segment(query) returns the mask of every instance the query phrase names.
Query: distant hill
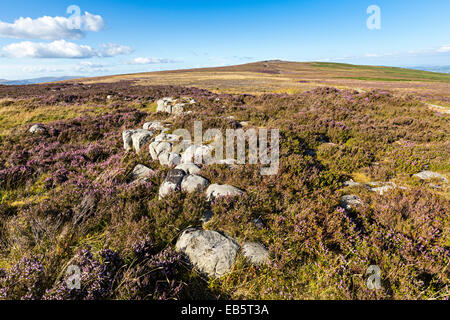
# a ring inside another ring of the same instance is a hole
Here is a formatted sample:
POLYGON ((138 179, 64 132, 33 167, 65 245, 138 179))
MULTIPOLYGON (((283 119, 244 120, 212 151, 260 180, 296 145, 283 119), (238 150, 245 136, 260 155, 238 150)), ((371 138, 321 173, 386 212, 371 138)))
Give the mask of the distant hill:
POLYGON ((43 77, 30 79, 16 80, 12 80, 0 79, 0 84, 9 85, 21 85, 34 84, 50 82, 54 82, 68 80, 79 78, 80 77, 70 76, 66 76, 62 77, 43 77))
POLYGON ((434 72, 443 73, 450 73, 450 65, 446 66, 419 66, 411 67, 411 69, 421 70, 434 72))

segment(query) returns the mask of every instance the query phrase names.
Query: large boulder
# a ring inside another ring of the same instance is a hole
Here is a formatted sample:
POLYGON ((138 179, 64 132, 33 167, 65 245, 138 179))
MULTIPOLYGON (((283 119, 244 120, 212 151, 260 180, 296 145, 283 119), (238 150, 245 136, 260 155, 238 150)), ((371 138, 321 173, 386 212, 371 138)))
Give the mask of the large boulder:
POLYGON ((207 198, 210 201, 214 200, 215 198, 227 196, 241 196, 245 194, 246 193, 242 190, 233 186, 224 184, 225 185, 216 184, 212 184, 207 188, 206 192, 207 198))
POLYGON ((413 175, 413 176, 418 178, 422 180, 427 180, 436 179, 441 181, 445 183, 449 183, 448 182, 447 178, 441 174, 431 171, 423 171, 418 173, 413 175))
POLYGON ((183 252, 189 259, 192 264, 199 270, 205 273, 211 277, 217 278, 221 277, 230 271, 235 261, 239 249, 239 245, 234 240, 215 231, 190 228, 182 233, 176 244, 177 251, 183 252))
POLYGON ((189 174, 183 178, 181 185, 181 189, 186 192, 191 193, 197 191, 202 191, 210 184, 209 180, 201 176, 193 174, 189 174))
POLYGON ((159 189, 159 198, 161 199, 170 193, 174 191, 179 191, 181 186, 182 181, 185 175, 186 175, 184 171, 182 170, 177 169, 173 169, 168 172, 168 173, 165 179, 161 185, 159 189))
POLYGON ((241 248, 243 254, 249 262, 255 265, 260 265, 268 262, 269 260, 269 252, 264 246, 259 243, 253 242, 247 242, 242 246, 242 250, 241 248))

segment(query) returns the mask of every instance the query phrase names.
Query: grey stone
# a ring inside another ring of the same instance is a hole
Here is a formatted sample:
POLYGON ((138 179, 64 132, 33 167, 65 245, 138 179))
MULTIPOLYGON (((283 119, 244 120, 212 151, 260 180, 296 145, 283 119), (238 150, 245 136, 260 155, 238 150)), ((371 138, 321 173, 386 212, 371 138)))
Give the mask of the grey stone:
POLYGON ((269 251, 262 245, 258 243, 254 242, 246 242, 242 247, 242 252, 243 254, 249 262, 255 265, 261 265, 268 262, 269 260, 269 251))
POLYGON ((152 142, 149 146, 149 149, 151 157, 153 160, 157 160, 158 159, 160 154, 164 152, 170 153, 168 152, 170 152, 172 148, 172 144, 167 142, 163 142, 155 141, 156 142, 152 142))
POLYGON ((29 130, 30 133, 35 134, 40 134, 45 133, 47 132, 46 128, 41 125, 37 124, 36 124, 32 126, 31 126, 29 130))
POLYGON ((161 165, 166 165, 172 167, 173 167, 179 164, 181 159, 181 155, 180 154, 171 152, 163 151, 158 155, 158 159, 161 165))
POLYGON ((148 142, 151 140, 152 136, 152 132, 142 129, 137 129, 139 130, 134 130, 131 137, 133 144, 133 146, 136 152, 139 152, 142 147, 148 142))
POLYGON ((143 129, 148 130, 150 130, 159 131, 164 129, 164 127, 161 121, 150 121, 152 122, 148 122, 144 123, 143 128, 143 129))
POLYGON ((203 214, 203 215, 200 220, 201 220, 202 224, 205 224, 211 220, 213 216, 213 212, 210 210, 206 210, 203 214))
POLYGON ((132 134, 133 136, 134 130, 125 130, 124 132, 123 130, 122 136, 124 145, 124 149, 127 150, 131 150, 133 147, 132 134))
POLYGON ((447 178, 443 175, 435 172, 426 170, 413 175, 414 176, 422 180, 426 180, 435 179, 441 180, 443 182, 448 183, 448 182, 447 178))
POLYGON ((227 196, 241 196, 245 194, 245 192, 233 186, 224 184, 225 185, 213 184, 212 184, 207 188, 206 193, 207 197, 209 201, 211 201, 215 199, 215 198, 227 196))
POLYGON ((343 208, 348 211, 352 209, 356 209, 358 207, 364 206, 362 201, 358 196, 354 195, 345 195, 341 197, 341 199, 340 203, 343 208))
POLYGON ((239 249, 239 245, 234 240, 215 231, 190 228, 182 233, 176 244, 177 251, 183 252, 189 259, 192 264, 199 270, 205 273, 211 277, 220 278, 230 271, 235 261, 239 249))
POLYGON ((345 181, 343 184, 344 186, 349 187, 353 187, 360 186, 360 183, 355 182, 351 179, 352 180, 345 181))
POLYGON ((181 163, 197 163, 198 156, 199 157, 201 157, 202 163, 208 164, 213 162, 212 154, 214 147, 210 145, 202 145, 198 146, 194 145, 190 145, 183 154, 182 157, 181 163))
POLYGON ((132 172, 131 172, 129 176, 129 180, 130 182, 139 181, 144 181, 150 176, 154 174, 154 171, 143 165, 139 164, 137 165, 136 165, 132 172))
POLYGON ((180 164, 176 166, 175 169, 179 169, 184 171, 185 173, 190 174, 197 174, 201 172, 201 168, 194 164, 180 164))
POLYGON ((197 191, 202 191, 211 183, 207 179, 201 176, 193 174, 191 174, 184 177, 181 184, 181 189, 186 192, 191 193, 197 191))
POLYGON ((173 191, 177 191, 180 189, 181 183, 183 179, 186 174, 183 170, 175 169, 173 169, 168 172, 168 174, 165 179, 161 185, 159 189, 159 198, 161 199, 173 191))

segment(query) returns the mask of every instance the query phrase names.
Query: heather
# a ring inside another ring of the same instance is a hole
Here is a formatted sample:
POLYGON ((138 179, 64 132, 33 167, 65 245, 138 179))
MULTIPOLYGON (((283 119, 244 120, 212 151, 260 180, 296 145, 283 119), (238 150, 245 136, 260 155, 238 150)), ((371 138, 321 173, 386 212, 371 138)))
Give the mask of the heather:
POLYGON ((0 86, 0 108, 13 108, 17 114, 1 113, 13 119, 1 119, 0 156, 0 299, 189 299, 212 298, 253 299, 448 299, 450 247, 448 185, 418 180, 413 175, 423 170, 432 170, 448 175, 450 169, 449 118, 430 110, 413 96, 401 97, 390 91, 373 90, 368 92, 330 88, 319 88, 299 94, 217 94, 201 89, 171 86, 147 86, 126 82, 106 84, 56 84, 15 87, 0 86), (139 154, 124 151, 121 134, 124 129, 142 127, 143 122, 164 118, 154 112, 154 101, 166 96, 190 96, 198 102, 188 108, 194 112, 171 118, 172 128, 192 129, 194 120, 203 120, 203 131, 209 128, 238 128, 241 120, 257 128, 280 128, 280 169, 275 176, 261 176, 258 165, 245 165, 232 169, 224 165, 211 165, 202 168, 202 175, 212 181, 235 186, 247 191, 246 195, 238 199, 219 199, 210 204, 202 194, 177 193, 160 200, 157 191, 169 169, 152 160, 146 148, 139 154), (270 250, 270 264, 253 266, 240 256, 231 273, 219 279, 209 279, 192 268, 184 256, 174 250, 174 243, 181 232, 189 226, 202 227, 201 217, 209 209, 214 215, 202 228, 224 232, 241 241, 259 241, 270 250), (367 288, 365 272, 369 265, 378 265, 382 271, 382 289, 374 291, 367 288), (82 273, 82 290, 68 290, 66 268, 72 264, 80 265, 82 273), (129 174, 136 164, 143 164, 156 172, 144 183, 130 183, 129 174), (370 191, 362 183, 391 181, 400 187, 381 195, 370 191), (341 195, 357 194, 365 205, 347 211, 340 203, 341 195), (58 119, 42 115, 21 120, 26 114, 38 112, 41 107, 60 111, 58 119), (33 123, 40 123, 48 129, 45 135, 29 134, 28 129, 33 123), (360 182, 360 186, 344 187, 343 183, 350 179, 360 182))

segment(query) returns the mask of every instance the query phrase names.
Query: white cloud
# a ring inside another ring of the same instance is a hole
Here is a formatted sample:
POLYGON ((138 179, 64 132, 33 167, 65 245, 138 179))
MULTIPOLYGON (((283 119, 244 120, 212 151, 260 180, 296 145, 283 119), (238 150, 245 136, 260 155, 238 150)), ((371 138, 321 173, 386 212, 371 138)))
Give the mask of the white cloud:
POLYGON ((108 71, 103 64, 94 63, 89 61, 85 61, 87 62, 82 62, 77 65, 74 69, 76 72, 83 73, 88 73, 103 72, 108 71))
POLYGON ((442 53, 450 52, 450 45, 444 45, 437 49, 437 52, 442 53))
POLYGON ((99 32, 104 26, 104 19, 99 15, 95 15, 85 12, 85 14, 80 16, 78 21, 76 21, 72 18, 64 17, 55 17, 45 16, 35 19, 22 17, 14 21, 14 23, 9 23, 0 21, 0 37, 23 39, 38 39, 49 40, 72 39, 79 39, 85 36, 85 31, 99 32), (74 23, 79 21, 79 23, 74 23))
POLYGON ((25 73, 38 74, 43 73, 60 72, 64 71, 64 69, 52 67, 44 66, 24 66, 20 69, 25 73))
POLYGON ((109 43, 107 44, 102 44, 101 46, 101 50, 99 55, 105 57, 111 57, 119 55, 127 55, 133 52, 132 48, 128 47, 129 46, 124 46, 113 43, 109 43))
POLYGON ((159 64, 172 63, 176 62, 175 60, 159 58, 150 57, 152 58, 140 57, 139 57, 127 62, 126 63, 126 64, 133 65, 140 65, 155 64, 159 64))
POLYGON ((25 41, 4 46, 2 49, 9 57, 18 58, 79 58, 77 59, 96 57, 112 57, 117 55, 128 54, 132 52, 132 48, 125 46, 121 46, 113 43, 102 45, 100 49, 95 49, 88 45, 80 45, 63 40, 59 40, 48 43, 25 41))

